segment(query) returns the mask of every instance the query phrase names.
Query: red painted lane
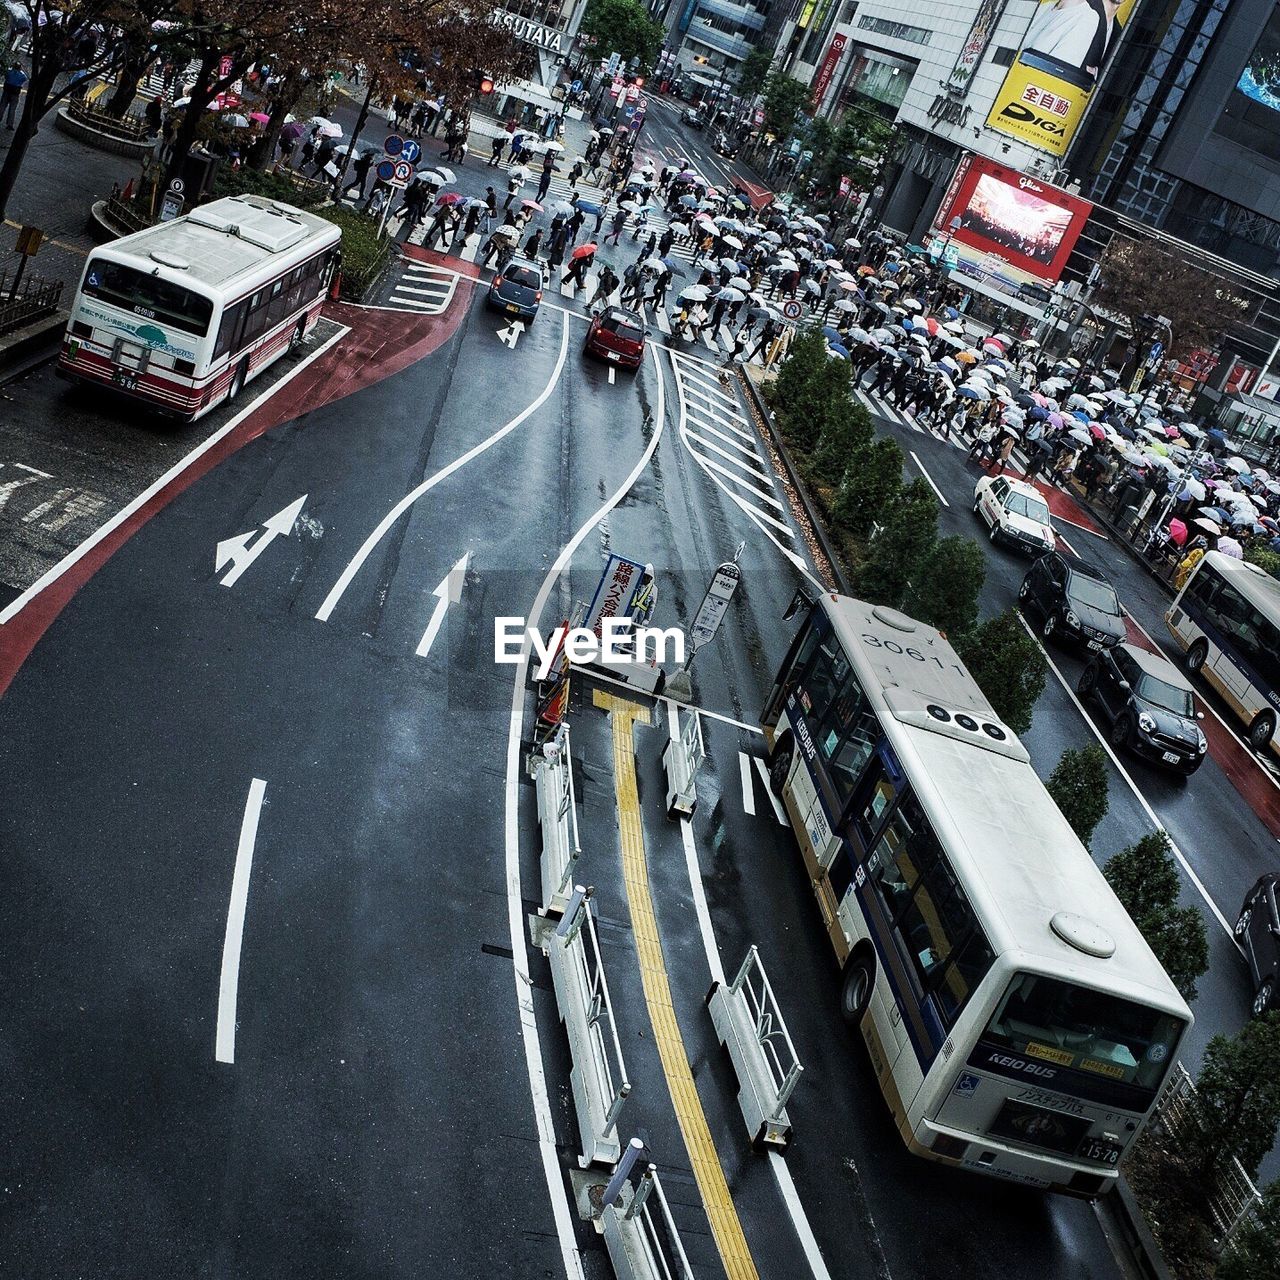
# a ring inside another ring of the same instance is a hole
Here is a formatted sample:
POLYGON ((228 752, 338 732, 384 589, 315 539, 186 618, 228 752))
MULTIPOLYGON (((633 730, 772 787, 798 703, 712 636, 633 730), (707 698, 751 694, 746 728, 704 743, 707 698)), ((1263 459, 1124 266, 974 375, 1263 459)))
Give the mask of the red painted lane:
MULTIPOLYGON (((1280 839, 1280 792, 1258 761, 1224 726, 1211 711, 1206 712, 1200 726, 1209 744, 1209 754, 1248 805, 1275 838, 1280 839)), ((1144 631, 1127 612, 1125 618, 1128 643, 1152 652, 1161 652, 1144 631)))
POLYGON ((352 330, 330 350, 282 386, 232 430, 23 607, 18 614, 0 629, 0 693, 1 697, 26 658, 71 598, 145 523, 201 477, 249 443, 276 426, 302 416, 386 378, 435 351, 453 336, 468 305, 473 284, 461 280, 452 306, 440 317, 330 303, 324 313, 352 330))

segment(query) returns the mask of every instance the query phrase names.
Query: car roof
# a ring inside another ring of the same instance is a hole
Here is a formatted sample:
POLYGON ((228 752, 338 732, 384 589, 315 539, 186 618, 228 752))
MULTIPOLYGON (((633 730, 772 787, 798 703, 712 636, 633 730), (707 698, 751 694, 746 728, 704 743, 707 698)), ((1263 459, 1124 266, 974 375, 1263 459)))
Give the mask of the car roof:
POLYGON ((1177 667, 1164 656, 1124 641, 1119 647, 1124 650, 1135 662, 1144 674, 1150 675, 1187 692, 1194 692, 1190 684, 1177 667))
POLYGON ((645 320, 637 313, 621 306, 612 305, 605 314, 608 318, 623 319, 641 329, 645 328, 645 320))
POLYGON ((1011 492, 1016 492, 1035 499, 1044 504, 1045 500, 1043 496, 1035 486, 1008 475, 996 478, 1002 478, 1006 480, 1010 487, 1011 492))
POLYGON ((1093 564, 1071 553, 1058 551, 1056 553, 1071 571, 1109 584, 1109 580, 1103 571, 1093 564))

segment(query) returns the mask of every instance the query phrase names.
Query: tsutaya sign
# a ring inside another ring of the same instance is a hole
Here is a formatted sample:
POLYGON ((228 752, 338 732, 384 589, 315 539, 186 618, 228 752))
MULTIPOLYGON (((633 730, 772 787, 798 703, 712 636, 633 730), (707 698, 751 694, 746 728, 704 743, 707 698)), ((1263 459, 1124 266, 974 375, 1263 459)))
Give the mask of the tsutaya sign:
POLYGON ((492 25, 505 27, 510 30, 517 39, 553 53, 563 52, 564 48, 565 33, 558 29, 549 27, 526 18, 498 8, 491 16, 492 25))

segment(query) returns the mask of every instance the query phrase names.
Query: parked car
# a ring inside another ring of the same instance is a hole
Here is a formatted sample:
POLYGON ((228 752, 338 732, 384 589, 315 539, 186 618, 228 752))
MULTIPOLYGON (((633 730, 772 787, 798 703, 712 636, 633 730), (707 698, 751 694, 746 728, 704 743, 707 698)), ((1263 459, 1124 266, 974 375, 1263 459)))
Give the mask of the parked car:
POLYGON ((1234 928, 1235 939, 1243 950, 1251 972, 1255 993, 1252 1005, 1253 1016, 1259 1017, 1270 1010, 1280 1009, 1280 910, 1277 903, 1280 898, 1280 874, 1271 873, 1261 877, 1247 895, 1234 928))
POLYGON ((1018 548, 1040 553, 1055 548, 1056 536, 1052 526, 1048 506, 1040 493, 1034 486, 1003 475, 984 476, 975 485, 973 511, 987 524, 991 542, 1007 541, 1018 548))
POLYGON ((701 130, 705 127, 705 120, 697 109, 691 107, 685 109, 682 113, 682 120, 684 124, 694 129, 701 130))
POLYGON ((543 295, 545 281, 540 264, 525 257, 512 257, 494 278, 490 286, 487 301, 490 308, 510 314, 517 315, 531 322, 536 317, 543 295))
POLYGON ((619 306, 610 306, 593 316, 583 350, 622 367, 638 369, 643 360, 645 348, 645 321, 637 313, 619 306))
POLYGON ((1124 642, 1095 654, 1079 677, 1078 692, 1082 699, 1094 698, 1110 727, 1111 742, 1184 777, 1198 770, 1207 752, 1207 742, 1197 722, 1204 714, 1196 711, 1192 688, 1179 670, 1163 656, 1124 642))
POLYGON ((1093 651, 1111 647, 1126 639, 1126 629, 1120 603, 1114 588, 1101 570, 1073 555, 1055 550, 1040 556, 1027 572, 1017 595, 1025 612, 1041 618, 1041 633, 1046 640, 1073 641, 1093 651))

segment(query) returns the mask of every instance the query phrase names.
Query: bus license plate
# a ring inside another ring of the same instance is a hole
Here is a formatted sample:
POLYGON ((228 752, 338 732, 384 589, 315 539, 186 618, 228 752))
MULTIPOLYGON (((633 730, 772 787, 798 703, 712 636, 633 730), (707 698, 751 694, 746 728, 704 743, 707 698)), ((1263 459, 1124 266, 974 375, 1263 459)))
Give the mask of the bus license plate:
POLYGON ((1087 648, 1092 651, 1100 651, 1102 647, 1100 640, 1091 639, 1087 641, 1087 648))
POLYGON ((113 374, 113 380, 115 384, 129 390, 136 389, 137 383, 137 374, 120 369, 116 369, 113 374))
POLYGON ((1165 751, 1163 754, 1163 760, 1168 763, 1179 763, 1181 758, 1177 752, 1165 751))

